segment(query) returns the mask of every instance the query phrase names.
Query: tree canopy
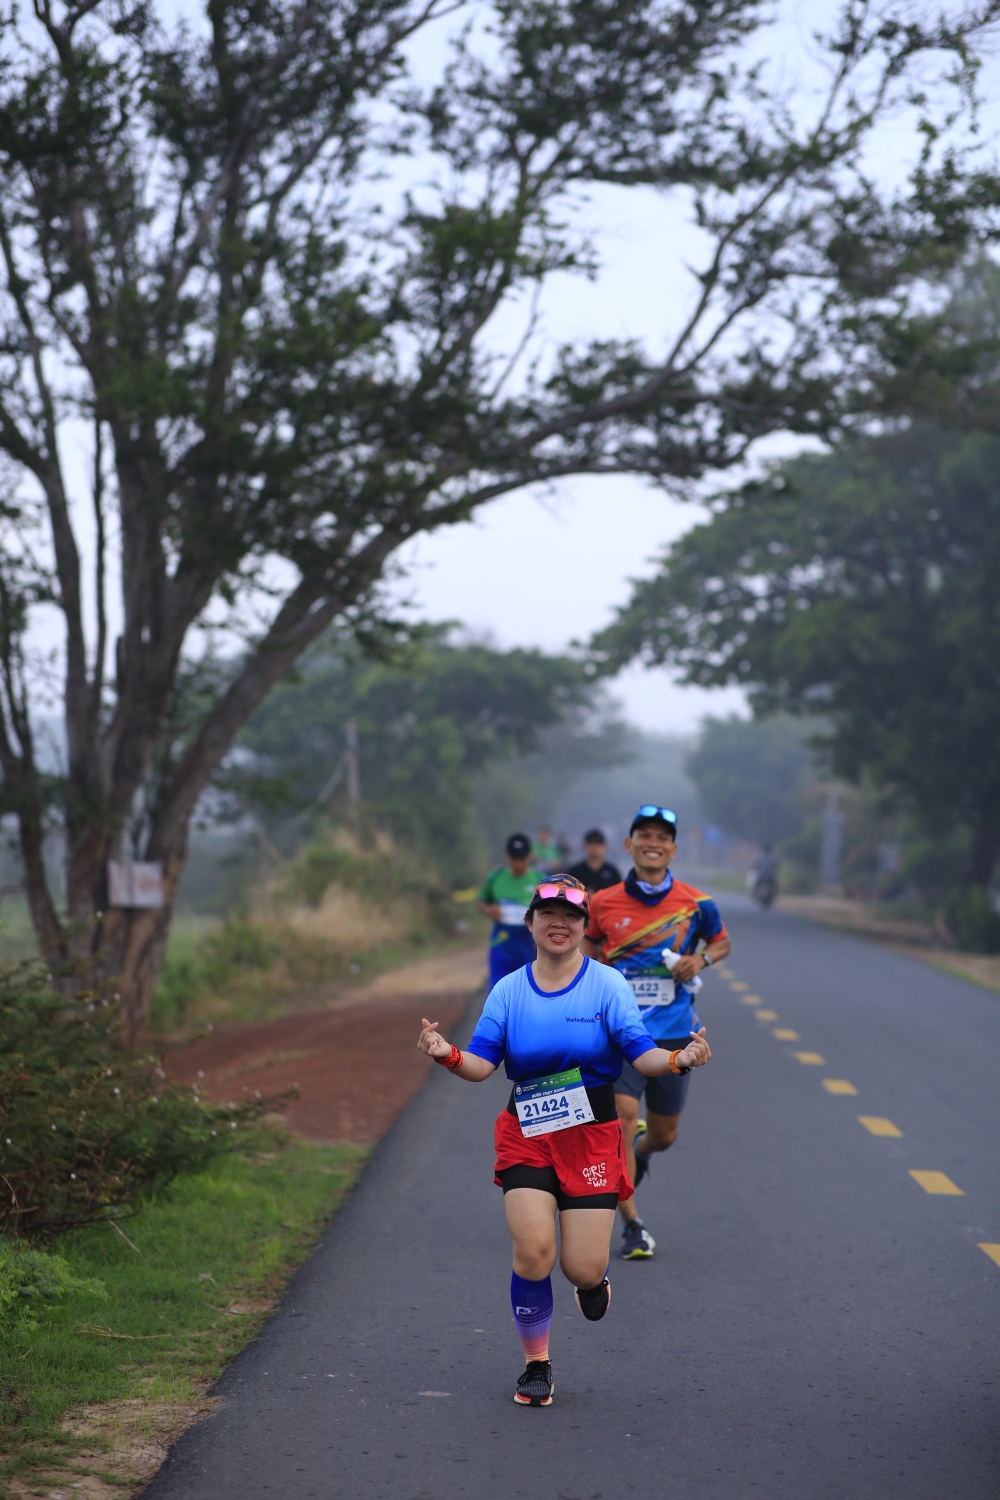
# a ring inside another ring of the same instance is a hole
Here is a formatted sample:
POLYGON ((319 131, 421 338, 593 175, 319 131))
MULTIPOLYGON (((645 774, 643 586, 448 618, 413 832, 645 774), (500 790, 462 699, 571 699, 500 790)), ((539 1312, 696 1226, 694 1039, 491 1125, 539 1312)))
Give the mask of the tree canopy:
POLYGON ((834 771, 852 780, 866 772, 927 831, 942 836, 965 826, 971 833, 966 880, 987 886, 1000 856, 1000 527, 1000 439, 989 435, 947 433, 926 421, 897 433, 846 443, 829 454, 803 456, 773 466, 767 476, 720 498, 714 519, 695 528, 668 551, 659 574, 636 587, 631 601, 594 645, 607 671, 635 658, 681 666, 687 681, 704 685, 743 684, 757 710, 820 714, 830 727, 825 740, 834 771))
POLYGON ((574 765, 585 764, 590 738, 574 721, 594 701, 597 686, 578 661, 533 650, 500 651, 481 644, 452 644, 441 630, 399 660, 386 662, 367 660, 349 641, 325 641, 308 653, 299 670, 273 691, 242 732, 223 783, 256 813, 294 831, 313 816, 333 811, 343 818, 343 757, 348 723, 356 727, 361 795, 367 812, 398 839, 432 862, 459 885, 474 879, 482 859, 473 783, 492 763, 538 750, 544 730, 564 723, 574 745, 574 765))
POLYGON ((697 744, 687 757, 687 770, 695 784, 705 817, 729 836, 760 844, 773 844, 799 833, 804 820, 804 793, 816 774, 815 756, 803 744, 807 728, 787 715, 752 721, 734 715, 724 719, 710 717, 704 722, 697 744))
POLYGON ((2 518, 9 534, 0 585, 0 766, 17 816, 29 903, 42 947, 53 964, 91 954, 122 996, 132 1032, 141 1025, 166 939, 192 812, 244 723, 287 669, 332 623, 357 624, 377 612, 386 560, 414 534, 463 519, 498 494, 572 473, 636 473, 675 482, 739 461, 756 438, 778 429, 825 433, 871 396, 871 372, 907 346, 912 296, 992 233, 997 184, 962 136, 977 71, 976 41, 1000 14, 1000 0, 986 0, 923 22, 912 4, 884 8, 848 0, 820 47, 828 72, 823 96, 792 100, 740 51, 765 17, 758 0, 622 0, 501 0, 458 30, 438 81, 424 88, 406 74, 411 40, 461 7, 446 0, 213 0, 185 21, 147 0, 39 0, 32 10, 9 7, 0 70, 0 446, 13 469, 2 518), (530 336, 500 358, 496 319, 556 273, 590 273, 594 250, 571 226, 571 207, 595 183, 680 194, 709 245, 684 317, 649 343, 600 338, 545 353, 530 336), (29 623, 40 603, 62 614, 66 776, 48 781, 37 765, 29 623), (886 110, 912 108, 923 146, 906 187, 880 196, 864 171, 866 141, 886 110), (165 905, 153 911, 110 909, 105 870, 140 826, 139 855, 163 865, 165 905), (228 677, 204 684, 200 714, 186 719, 175 699, 205 629, 240 637, 228 677), (49 816, 66 832, 66 914, 47 883, 41 845, 49 816), (89 428, 92 475, 88 494, 66 459, 89 428), (412 153, 410 192, 398 181, 404 152, 412 153))

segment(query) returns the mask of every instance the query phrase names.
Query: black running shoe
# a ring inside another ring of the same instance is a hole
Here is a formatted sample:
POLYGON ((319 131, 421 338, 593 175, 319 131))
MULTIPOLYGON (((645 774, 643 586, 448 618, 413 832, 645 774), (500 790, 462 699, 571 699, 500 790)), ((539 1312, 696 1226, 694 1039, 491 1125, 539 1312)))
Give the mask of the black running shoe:
POLYGON ((554 1385, 552 1367, 548 1360, 533 1360, 528 1363, 523 1373, 518 1380, 514 1396, 515 1403, 538 1407, 546 1407, 552 1404, 554 1385))
POLYGON ((596 1287, 588 1289, 575 1289, 575 1295, 578 1306, 585 1317, 590 1321, 599 1321, 604 1317, 610 1304, 611 1292, 609 1280, 606 1276, 603 1281, 596 1287))

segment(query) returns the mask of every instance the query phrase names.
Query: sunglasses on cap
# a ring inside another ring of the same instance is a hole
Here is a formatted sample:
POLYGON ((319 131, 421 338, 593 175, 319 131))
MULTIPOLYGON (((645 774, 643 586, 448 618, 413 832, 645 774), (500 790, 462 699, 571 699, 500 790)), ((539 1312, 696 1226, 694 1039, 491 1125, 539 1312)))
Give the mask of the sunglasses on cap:
POLYGON ((534 894, 533 900, 564 899, 580 907, 586 904, 587 896, 586 890, 547 882, 538 886, 534 894))
POLYGON ((570 876, 556 876, 540 883, 536 888, 529 905, 529 910, 533 910, 541 903, 548 900, 564 900, 568 903, 580 908, 585 915, 589 910, 589 901, 588 892, 581 882, 570 876))
POLYGON ((667 807, 662 807, 651 804, 645 804, 640 806, 634 815, 632 822, 633 829, 636 822, 645 819, 657 819, 666 821, 676 826, 677 822, 677 815, 675 811, 667 807))

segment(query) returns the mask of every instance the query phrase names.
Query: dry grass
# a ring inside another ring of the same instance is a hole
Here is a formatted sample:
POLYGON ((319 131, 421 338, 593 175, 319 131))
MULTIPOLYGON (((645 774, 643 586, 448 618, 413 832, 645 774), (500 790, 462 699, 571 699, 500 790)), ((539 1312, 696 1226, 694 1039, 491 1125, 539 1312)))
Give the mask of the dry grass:
POLYGON ((426 921, 426 912, 415 901, 401 898, 375 903, 353 891, 331 885, 324 894, 318 907, 280 902, 272 892, 261 893, 251 907, 252 918, 276 935, 287 929, 340 955, 369 953, 382 946, 402 943, 426 921))

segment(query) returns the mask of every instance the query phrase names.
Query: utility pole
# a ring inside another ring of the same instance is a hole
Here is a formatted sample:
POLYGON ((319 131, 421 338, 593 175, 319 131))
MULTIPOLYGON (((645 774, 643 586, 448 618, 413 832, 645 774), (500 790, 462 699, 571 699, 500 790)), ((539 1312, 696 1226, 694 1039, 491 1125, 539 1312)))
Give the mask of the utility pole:
POLYGON ((840 867, 842 847, 843 816, 839 809, 837 788, 831 784, 827 790, 827 800, 821 822, 821 841, 820 874, 821 886, 827 889, 839 886, 840 867))
POLYGON ((347 821, 353 832, 357 833, 360 796, 358 740, 356 720, 352 719, 347 722, 345 730, 346 745, 344 759, 346 770, 346 789, 347 821))

